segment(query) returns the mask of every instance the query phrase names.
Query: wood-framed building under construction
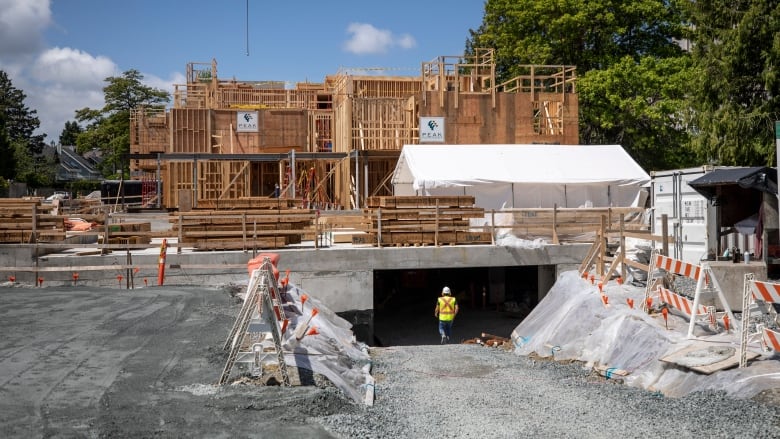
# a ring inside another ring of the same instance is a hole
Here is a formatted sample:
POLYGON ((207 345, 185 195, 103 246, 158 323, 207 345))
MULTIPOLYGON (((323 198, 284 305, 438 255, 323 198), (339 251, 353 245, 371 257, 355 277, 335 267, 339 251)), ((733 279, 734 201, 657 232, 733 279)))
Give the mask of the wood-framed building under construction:
POLYGON ((578 144, 578 101, 576 91, 576 69, 571 66, 521 66, 522 74, 501 84, 496 84, 494 50, 478 48, 472 56, 443 56, 422 64, 419 76, 378 76, 359 70, 343 69, 319 83, 299 83, 288 89, 284 82, 219 80, 216 62, 187 64, 186 84, 175 85, 173 105, 170 109, 137 108, 131 112, 130 157, 131 178, 160 181, 156 194, 144 198, 168 210, 229 208, 234 201, 272 195, 276 183, 281 183, 281 197, 300 199, 304 207, 344 209, 363 208, 368 197, 393 194, 389 181, 404 144, 421 144, 419 118, 440 118, 445 126, 440 144, 578 144))

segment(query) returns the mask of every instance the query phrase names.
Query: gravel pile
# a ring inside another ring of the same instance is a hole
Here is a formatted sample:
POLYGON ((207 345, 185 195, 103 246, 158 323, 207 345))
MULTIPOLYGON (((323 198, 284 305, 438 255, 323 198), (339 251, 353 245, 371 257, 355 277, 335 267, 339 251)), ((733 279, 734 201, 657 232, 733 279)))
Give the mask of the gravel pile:
POLYGON ((376 404, 370 407, 353 404, 328 415, 312 419, 336 437, 346 438, 467 437, 478 438, 555 437, 599 438, 612 437, 656 437, 767 438, 780 437, 780 407, 743 399, 734 399, 720 393, 695 393, 679 399, 666 398, 661 394, 623 385, 617 380, 605 378, 575 363, 565 363, 519 356, 504 350, 473 345, 448 345, 444 346, 411 346, 373 349, 376 404))

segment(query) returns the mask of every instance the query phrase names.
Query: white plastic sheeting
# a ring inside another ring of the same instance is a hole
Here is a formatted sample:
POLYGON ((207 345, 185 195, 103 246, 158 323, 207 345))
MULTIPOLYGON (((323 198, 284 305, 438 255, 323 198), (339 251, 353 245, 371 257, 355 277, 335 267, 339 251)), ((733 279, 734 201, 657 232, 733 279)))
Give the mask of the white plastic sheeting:
POLYGON ((357 341, 351 329, 352 325, 329 309, 317 299, 290 283, 282 292, 285 302, 284 308, 290 321, 290 327, 283 335, 282 343, 287 365, 310 370, 323 375, 355 401, 369 405, 373 405, 373 379, 370 374, 370 358, 367 345, 357 341), (306 324, 315 307, 319 312, 309 323, 310 328, 315 327, 319 333, 315 335, 307 335, 298 341, 294 335, 299 324, 306 324), (304 293, 308 298, 303 305, 301 298, 304 293))
POLYGON ((618 207, 635 206, 640 202, 642 187, 650 181, 650 177, 628 154, 620 145, 514 145, 404 145, 392 178, 395 195, 467 195, 475 197, 476 205, 485 209, 524 208, 579 207, 589 204, 594 207, 618 207))
MULTIPOLYGON (((660 359, 690 346, 733 348, 739 353, 739 333, 732 329, 730 333, 708 334, 704 328, 699 328, 695 339, 686 339, 688 322, 680 316, 669 314, 668 328, 660 314, 649 315, 638 308, 644 297, 644 289, 611 281, 603 289, 608 298, 609 306, 604 305, 597 287, 579 277, 575 270, 561 274, 547 295, 515 329, 512 334, 516 355, 527 355, 533 353, 558 360, 576 360, 584 362, 586 366, 626 371, 627 375, 621 377, 626 384, 660 392, 668 396, 677 397, 698 391, 723 391, 735 397, 749 398, 766 389, 780 388, 780 360, 765 355, 749 363, 748 367, 723 370, 707 375, 672 366, 660 359), (634 299, 635 309, 628 308, 626 298, 634 299)), ((761 352, 757 344, 749 351, 761 352)))

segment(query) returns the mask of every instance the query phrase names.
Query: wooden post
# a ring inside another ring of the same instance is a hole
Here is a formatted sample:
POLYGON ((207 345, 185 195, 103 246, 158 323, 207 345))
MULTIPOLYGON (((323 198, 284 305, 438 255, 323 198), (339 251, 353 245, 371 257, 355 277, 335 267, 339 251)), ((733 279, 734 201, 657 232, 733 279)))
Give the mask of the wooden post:
POLYGON ((558 203, 554 204, 553 213, 553 223, 552 238, 553 244, 560 244, 557 233, 557 204, 558 203))
POLYGON ((435 210, 435 235, 434 244, 437 248, 439 245, 438 239, 439 233, 439 200, 437 197, 436 201, 435 210))
POLYGON ((669 255, 668 242, 668 214, 662 214, 662 251, 663 255, 667 256, 669 255))
POLYGON ((318 208, 315 212, 315 248, 319 248, 321 245, 320 241, 319 243, 320 237, 320 222, 319 224, 320 216, 320 211, 318 208))
POLYGON ((381 211, 381 207, 378 207, 377 210, 377 247, 380 248, 382 247, 382 222, 381 211))
POLYGON ((598 258, 597 271, 598 276, 600 277, 604 275, 604 266, 606 259, 607 236, 606 233, 606 215, 601 215, 600 224, 599 237, 601 244, 598 258))
POLYGON ((619 217, 620 235, 620 250, 621 278, 626 279, 627 275, 626 270, 626 266, 625 262, 626 254, 625 229, 625 216, 622 212, 619 217))
POLYGON ((495 246, 495 209, 491 209, 491 244, 495 246))
POLYGON ((105 255, 107 253, 106 250, 106 246, 109 245, 110 239, 110 222, 111 217, 110 215, 106 215, 105 226, 104 239, 103 246, 100 253, 101 255, 105 255))
POLYGON ((178 237, 177 254, 181 254, 182 250, 183 236, 183 228, 184 230, 183 221, 183 215, 179 214, 178 217, 178 237))
POLYGON ((243 251, 246 252, 247 250, 247 232, 246 221, 247 217, 246 216, 246 212, 245 212, 241 214, 242 233, 243 251))

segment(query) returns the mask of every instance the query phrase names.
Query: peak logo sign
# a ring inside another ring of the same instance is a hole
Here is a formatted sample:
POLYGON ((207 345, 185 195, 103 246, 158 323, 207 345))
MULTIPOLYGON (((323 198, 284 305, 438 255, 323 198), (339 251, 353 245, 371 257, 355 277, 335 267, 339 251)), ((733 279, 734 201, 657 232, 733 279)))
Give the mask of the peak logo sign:
POLYGON ((237 111, 236 126, 236 132, 258 132, 258 114, 256 111, 252 112, 246 111, 237 111))
POLYGON ((421 117, 419 125, 419 139, 421 143, 426 142, 434 142, 443 143, 445 138, 444 133, 444 117, 421 117))

